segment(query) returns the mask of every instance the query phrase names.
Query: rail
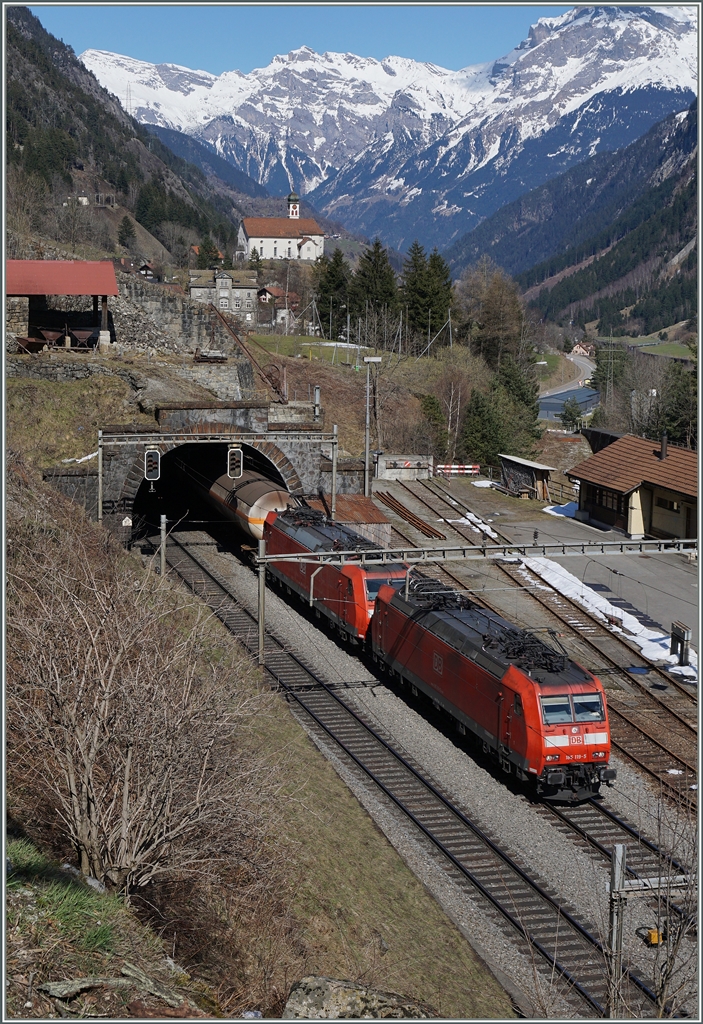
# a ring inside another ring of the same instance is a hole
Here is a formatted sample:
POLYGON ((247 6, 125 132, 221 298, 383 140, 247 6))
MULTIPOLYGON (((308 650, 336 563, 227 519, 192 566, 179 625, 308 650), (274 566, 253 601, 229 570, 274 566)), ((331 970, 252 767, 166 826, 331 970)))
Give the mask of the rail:
MULTIPOLYGON (((321 693, 330 698, 346 717, 354 720, 396 764, 400 766, 429 794, 488 849, 555 913, 559 932, 558 921, 566 923, 590 946, 606 957, 608 952, 602 943, 522 868, 476 824, 472 821, 381 736, 305 663, 269 633, 269 638, 282 653, 305 678, 301 694, 300 685, 292 686, 281 677, 280 662, 277 671, 270 665, 266 667, 280 688, 300 706, 319 726, 452 864, 528 942, 569 985, 599 1014, 605 1014, 605 1006, 577 978, 574 973, 535 936, 521 915, 498 898, 448 847, 447 843, 408 806, 407 802, 391 789, 368 763, 368 750, 364 760, 350 748, 348 729, 343 729, 345 738, 322 720, 320 714, 308 704, 312 695, 321 693)), ((252 649, 257 630, 256 618, 244 609, 222 581, 172 534, 168 541, 177 546, 196 568, 198 576, 190 579, 183 565, 171 564, 196 594, 201 591, 205 594, 207 580, 216 591, 209 596, 221 598, 212 606, 219 619, 237 635, 240 642, 252 649), (238 622, 232 622, 232 608, 223 604, 222 597, 236 611, 238 622)), ((648 1000, 656 1002, 656 994, 632 971, 623 966, 622 978, 641 991, 648 1000)), ((397 786, 397 774, 392 768, 388 774, 397 786)), ((426 812, 432 818, 432 809, 426 812)))

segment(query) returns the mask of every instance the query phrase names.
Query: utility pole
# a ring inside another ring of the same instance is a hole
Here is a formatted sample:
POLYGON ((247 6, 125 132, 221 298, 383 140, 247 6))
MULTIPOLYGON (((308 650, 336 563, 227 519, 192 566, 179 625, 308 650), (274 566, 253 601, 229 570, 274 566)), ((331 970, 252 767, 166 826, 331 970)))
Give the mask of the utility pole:
POLYGON ((264 560, 266 553, 266 543, 264 539, 260 539, 258 543, 258 665, 265 666, 265 598, 266 576, 266 564, 264 560))
POLYGON ((382 357, 375 356, 371 357, 368 356, 363 358, 367 366, 366 397, 365 439, 364 497, 370 497, 369 455, 370 413, 370 369, 372 363, 378 363, 382 362, 382 357))
POLYGON ((102 429, 98 429, 98 498, 97 519, 99 523, 102 523, 103 517, 103 450, 102 429))
POLYGON ((611 860, 611 879, 609 887, 609 901, 610 905, 608 950, 609 967, 608 978, 609 990, 606 1014, 610 1019, 619 1018, 621 1010, 627 1009, 623 1006, 622 990, 623 968, 623 936, 624 914, 628 896, 636 897, 657 894, 664 890, 666 900, 671 892, 679 890, 686 891, 692 884, 691 878, 685 875, 669 876, 662 869, 657 877, 627 879, 626 846, 622 844, 615 844, 611 860))
POLYGON ((337 482, 337 468, 338 446, 338 425, 334 423, 333 428, 332 461, 331 500, 331 520, 334 521, 336 516, 337 482))
POLYGON ((607 1012, 609 1018, 618 1018, 620 1011, 622 995, 622 951, 624 910, 627 900, 623 893, 626 869, 626 846, 619 844, 614 846, 611 862, 609 934, 608 952, 610 960, 609 971, 609 990, 607 1012))
POLYGON ((161 514, 160 519, 160 574, 163 579, 166 573, 166 550, 167 528, 167 517, 161 514))

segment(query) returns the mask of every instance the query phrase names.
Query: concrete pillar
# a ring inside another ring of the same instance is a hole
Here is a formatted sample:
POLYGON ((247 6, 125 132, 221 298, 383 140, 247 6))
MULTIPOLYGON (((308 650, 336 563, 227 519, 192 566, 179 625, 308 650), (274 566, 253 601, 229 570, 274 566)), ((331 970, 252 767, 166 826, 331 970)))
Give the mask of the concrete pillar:
POLYGON ((627 531, 632 539, 642 539, 645 533, 643 512, 641 498, 639 488, 629 496, 628 511, 628 520, 627 531))

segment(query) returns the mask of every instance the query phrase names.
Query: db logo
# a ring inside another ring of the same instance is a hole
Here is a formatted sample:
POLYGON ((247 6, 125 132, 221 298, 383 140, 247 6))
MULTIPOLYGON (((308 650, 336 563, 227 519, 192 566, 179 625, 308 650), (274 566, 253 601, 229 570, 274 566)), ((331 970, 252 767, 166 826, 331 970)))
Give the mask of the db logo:
POLYGON ((571 744, 573 745, 582 744, 583 742, 583 737, 579 735, 572 735, 571 738, 571 744))
POLYGON ((433 655, 433 667, 434 671, 441 675, 443 672, 443 658, 438 653, 434 652, 433 655))

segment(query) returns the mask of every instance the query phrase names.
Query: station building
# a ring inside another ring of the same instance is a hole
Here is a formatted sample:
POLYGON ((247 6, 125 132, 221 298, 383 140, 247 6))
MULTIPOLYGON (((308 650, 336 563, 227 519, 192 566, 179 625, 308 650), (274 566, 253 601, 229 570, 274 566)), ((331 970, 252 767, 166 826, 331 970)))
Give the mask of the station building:
POLYGON ((605 525, 623 531, 635 540, 645 537, 689 539, 697 536, 697 452, 669 444, 664 434, 660 443, 629 434, 614 440, 568 472, 568 478, 580 484, 579 503, 576 518, 582 521, 605 525))

